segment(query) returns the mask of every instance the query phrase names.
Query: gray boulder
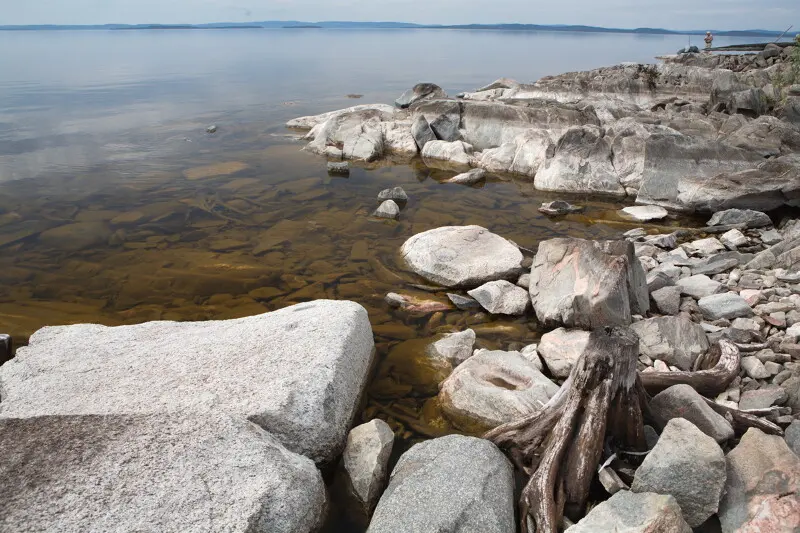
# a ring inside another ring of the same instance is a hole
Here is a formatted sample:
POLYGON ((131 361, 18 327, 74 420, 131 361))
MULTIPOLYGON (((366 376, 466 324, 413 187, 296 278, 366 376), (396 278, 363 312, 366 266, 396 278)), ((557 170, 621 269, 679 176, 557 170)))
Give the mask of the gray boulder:
POLYGON ((650 403, 651 410, 655 418, 661 425, 665 425, 674 418, 684 418, 693 424, 701 431, 719 443, 724 442, 734 437, 734 430, 730 423, 722 416, 714 411, 705 401, 702 396, 689 385, 682 384, 670 387, 655 396, 650 403))
POLYGON ((473 329, 466 329, 465 331, 444 334, 441 338, 431 344, 426 350, 426 354, 430 357, 449 362, 454 367, 458 366, 472 356, 476 335, 473 329))
POLYGON ((3 392, 0 417, 29 417, 51 415, 113 415, 217 409, 245 417, 274 434, 286 447, 320 462, 330 461, 342 450, 372 363, 374 346, 367 310, 354 302, 318 300, 259 315, 233 320, 193 322, 152 322, 130 326, 110 327, 86 324, 42 328, 31 336, 29 346, 19 348, 16 358, 0 367, 0 388, 3 392))
POLYGON ((650 296, 659 312, 666 315, 677 315, 680 310, 680 301, 681 291, 679 287, 675 286, 666 286, 651 293, 650 296))
POLYGON ((344 471, 354 494, 367 515, 371 513, 377 503, 385 484, 388 471, 388 462, 392 451, 394 440, 394 434, 386 422, 379 419, 375 419, 367 423, 357 426, 350 431, 342 459, 344 471))
POLYGON ((335 158, 362 160, 369 162, 377 159, 383 156, 386 149, 382 123, 393 119, 393 113, 377 109, 362 109, 357 111, 345 112, 333 115, 325 121, 314 126, 304 139, 311 140, 305 149, 317 154, 335 158))
POLYGON ((424 147, 428 142, 436 140, 436 137, 428 122, 423 115, 417 115, 412 122, 411 133, 420 152, 422 151, 424 147))
POLYGON ((406 91, 395 101, 395 105, 400 108, 406 108, 413 104, 422 100, 441 98, 446 98, 447 94, 439 86, 432 83, 419 83, 412 88, 406 91))
POLYGON ((401 255, 411 269, 419 275, 432 282, 448 287, 468 287, 499 279, 515 279, 521 272, 522 254, 517 247, 505 239, 479 226, 451 226, 433 229, 413 236, 404 243, 401 249, 401 255))
POLYGON ((537 350, 552 375, 557 378, 567 378, 588 344, 590 332, 582 330, 567 330, 562 327, 542 335, 537 350))
POLYGON ((723 172, 733 172, 754 168, 764 159, 758 154, 718 142, 674 133, 655 133, 647 137, 641 184, 637 198, 637 203, 682 207, 688 200, 679 198, 679 185, 690 175, 696 180, 696 187, 706 187, 705 182, 723 172))
POLYGON ((668 316, 643 320, 632 324, 631 328, 638 336, 640 340, 640 353, 654 359, 660 360, 684 370, 691 370, 697 357, 707 352, 709 348, 708 340, 704 331, 701 326, 682 316, 668 316))
POLYGON ((683 518, 680 507, 673 496, 650 493, 635 493, 628 491, 619 491, 609 499, 593 508, 581 521, 565 530, 570 533, 691 533, 692 529, 683 518))
POLYGON ((437 139, 450 142, 460 140, 461 136, 459 130, 461 118, 461 103, 453 101, 437 101, 439 115, 429 120, 429 124, 437 139))
POLYGON ((585 125, 569 128, 557 143, 553 157, 546 160, 535 175, 534 184, 536 189, 548 191, 563 191, 581 193, 601 193, 625 197, 625 188, 621 185, 619 176, 614 169, 611 147, 602 135, 600 128, 596 126, 585 125))
POLYGON ((682 294, 698 299, 719 293, 723 289, 723 285, 719 282, 711 279, 706 275, 702 274, 698 274, 685 278, 679 279, 676 284, 680 289, 682 294))
POLYGON ((572 238, 558 238, 541 242, 533 262, 530 283, 530 295, 538 320, 547 326, 577 327, 589 329, 607 325, 630 325, 632 314, 645 314, 649 308, 649 300, 644 272, 639 261, 635 258, 633 244, 626 241, 610 241, 598 242, 572 238))
POLYGON ((275 438, 249 421, 211 410, 203 414, 179 412, 164 414, 63 415, 0 419, 0 476, 3 480, 4 495, 0 502, 0 531, 56 531, 66 533, 98 533, 112 531, 220 531, 247 533, 309 533, 321 526, 326 507, 326 492, 322 477, 311 460, 288 451, 275 438))
POLYGON ((557 392, 559 387, 542 374, 533 363, 518 352, 481 351, 456 368, 450 376, 440 385, 439 399, 444 413, 455 426, 468 433, 479 435, 488 430, 537 410, 557 392))
POLYGON ((511 465, 501 452, 487 440, 456 435, 451 435, 416 444, 400 458, 392 473, 389 485, 381 498, 370 523, 368 533, 402 533, 430 531, 453 533, 512 533, 516 532, 513 471, 511 465))
POLYGON ((743 224, 750 228, 758 228, 768 226, 772 224, 772 222, 768 215, 762 212, 746 209, 727 209, 727 210, 716 212, 707 223, 708 226, 719 226, 743 224))
POLYGON ((723 533, 751 531, 790 533, 800 530, 800 458, 791 451, 781 437, 766 434, 758 429, 749 428, 738 445, 727 456, 727 479, 724 496, 720 502, 718 513, 723 533))
POLYGON ((468 292, 468 294, 474 298, 488 311, 493 314, 520 315, 524 314, 531 305, 528 291, 506 280, 499 280, 485 283, 479 287, 468 292))
POLYGON ((380 205, 372 214, 375 217, 379 218, 396 219, 399 215, 400 209, 396 202, 392 200, 384 200, 380 205))
POLYGON ((668 422, 657 443, 637 470, 631 488, 632 492, 654 492, 660 494, 669 494, 675 497, 682 511, 684 519, 691 527, 697 527, 717 512, 726 479, 725 457, 722 450, 713 438, 706 435, 690 422, 681 418, 674 418, 668 422))
POLYGON ((705 318, 710 320, 731 319, 742 317, 747 318, 754 315, 752 308, 748 305, 746 300, 737 294, 728 291, 728 293, 714 294, 702 298, 698 301, 698 305, 705 318))
POLYGON ((584 208, 579 206, 575 206, 563 200, 554 200, 556 201, 546 202, 542 204, 538 211, 550 216, 560 216, 572 213, 580 212, 584 210, 584 208))

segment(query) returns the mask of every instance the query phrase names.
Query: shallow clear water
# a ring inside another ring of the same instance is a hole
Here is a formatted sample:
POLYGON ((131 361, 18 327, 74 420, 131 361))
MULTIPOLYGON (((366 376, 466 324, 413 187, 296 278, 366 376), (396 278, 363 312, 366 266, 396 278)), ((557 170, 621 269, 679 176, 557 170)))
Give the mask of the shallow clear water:
MULTIPOLYGON (((528 249, 553 236, 613 237, 634 226, 616 216, 619 206, 588 198, 572 198, 588 207, 585 213, 552 220, 536 212, 547 196, 534 190, 530 182, 497 177, 478 190, 439 182, 453 174, 426 168, 421 162, 354 168, 349 178, 328 178, 324 160, 301 151, 302 144, 285 136, 285 120, 362 103, 388 102, 419 81, 435 81, 451 94, 481 86, 503 75, 527 82, 546 75, 628 61, 645 61, 687 45, 687 37, 588 34, 451 31, 238 30, 234 31, 0 32, 0 75, 0 330, 22 340, 44 325, 91 322, 113 325, 155 320, 205 320, 246 316, 317 298, 352 299, 367 307, 375 333, 379 362, 362 417, 387 419, 400 437, 400 449, 418 438, 451 431, 440 417, 430 389, 419 383, 418 348, 399 343, 469 326, 476 330, 480 347, 509 348, 536 341, 538 328, 529 318, 510 319, 454 310, 422 317, 391 309, 382 300, 387 292, 426 294, 412 285, 423 281, 408 273, 398 259, 399 246, 412 234, 443 225, 480 224, 528 249), (370 219, 380 189, 402 185, 411 198, 397 223, 370 219), (220 128, 215 136, 204 133, 211 122, 220 128)), ((427 294, 442 300, 443 291, 427 294)))

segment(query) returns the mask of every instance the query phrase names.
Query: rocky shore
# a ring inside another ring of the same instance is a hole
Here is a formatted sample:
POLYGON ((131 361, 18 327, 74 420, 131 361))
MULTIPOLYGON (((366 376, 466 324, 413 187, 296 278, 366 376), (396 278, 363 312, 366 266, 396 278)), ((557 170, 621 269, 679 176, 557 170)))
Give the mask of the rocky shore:
POLYGON ((758 54, 735 56, 684 54, 669 57, 657 65, 628 64, 544 78, 530 85, 503 78, 475 91, 451 97, 432 83, 420 83, 392 104, 364 105, 289 121, 288 127, 306 130, 307 150, 334 159, 370 161, 420 155, 427 165, 455 169, 480 168, 495 174, 511 174, 531 178, 537 190, 599 194, 686 211, 710 212, 735 207, 768 210, 800 202, 800 85, 783 84, 791 68, 791 48, 774 46, 758 54))
MULTIPOLYGON (((685 53, 656 66, 626 65, 547 78, 526 86, 506 79, 451 100, 433 84, 419 84, 392 105, 368 105, 291 121, 289 126, 309 129, 307 149, 336 161, 335 172, 347 171, 340 161, 421 156, 426 164, 453 170, 455 183, 470 185, 509 173, 530 177, 538 189, 563 192, 565 199, 542 205, 542 212, 558 217, 581 211, 570 192, 630 197, 643 205, 622 212, 644 226, 602 241, 573 237, 548 238, 531 251, 479 225, 445 226, 411 235, 396 252, 414 280, 385 295, 386 308, 424 319, 435 336, 395 342, 384 361, 375 360, 375 330, 364 307, 352 301, 317 300, 241 319, 199 322, 155 322, 115 327, 86 324, 42 328, 0 368, 0 478, 5 480, 0 516, 1 531, 204 531, 307 533, 321 531, 333 502, 346 501, 369 533, 562 531, 581 532, 800 531, 800 222, 791 209, 800 198, 800 91, 771 83, 788 67, 788 52, 772 49, 736 59, 685 53), (394 382, 400 373, 409 392, 426 398, 427 415, 441 430, 402 450, 386 416, 356 421, 370 381, 394 382), (543 335, 536 343, 488 350, 478 327, 458 327, 446 317, 450 313, 513 317, 537 324, 543 335), (709 213, 705 227, 668 230, 646 223, 670 216, 664 208, 709 213)), ((393 219, 412 198, 399 186, 379 192, 375 217, 393 219)))

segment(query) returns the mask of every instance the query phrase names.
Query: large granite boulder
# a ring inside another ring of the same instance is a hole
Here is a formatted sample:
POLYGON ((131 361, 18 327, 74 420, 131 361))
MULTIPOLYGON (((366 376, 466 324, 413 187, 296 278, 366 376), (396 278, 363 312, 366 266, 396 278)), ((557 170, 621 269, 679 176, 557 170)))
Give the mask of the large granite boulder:
POLYGON ((752 427, 745 434, 736 448, 727 454, 727 480, 724 494, 719 507, 719 517, 723 533, 750 532, 790 533, 800 530, 800 458, 791 451, 781 437, 766 434, 752 427))
POLYGON ((394 434, 386 422, 379 419, 375 419, 367 423, 362 424, 352 429, 349 434, 342 458, 343 468, 354 495, 367 516, 371 513, 377 503, 385 484, 388 471, 388 462, 394 445, 394 434))
POLYGON ((520 274, 523 257, 519 249, 507 240, 479 226, 452 226, 433 229, 413 236, 404 243, 401 249, 401 255, 412 270, 429 281, 448 287, 468 287, 480 285, 486 282, 501 279, 514 279, 520 274))
POLYGON ((570 533, 691 533, 692 529, 683 518, 680 507, 673 496, 650 493, 635 493, 628 491, 619 491, 609 499, 593 508, 581 521, 565 530, 570 533))
POLYGON ((0 419, 0 474, 4 491, 0 504, 0 531, 56 531, 64 533, 104 533, 110 531, 224 531, 234 533, 309 533, 321 526, 326 506, 326 490, 321 476, 310 459, 288 451, 274 437, 249 421, 214 411, 201 414, 182 412, 163 414, 66 415, 0 419))
POLYGON ((530 129, 524 131, 515 137, 513 141, 504 143, 496 148, 486 149, 480 154, 478 164, 490 172, 505 172, 527 176, 534 177, 546 159, 548 152, 554 147, 550 133, 546 130, 530 129))
POLYGON ((518 352, 481 351, 456 368, 450 376, 440 385, 439 399, 444 413, 453 424, 464 431, 477 435, 500 425, 536 411, 558 391, 559 387, 542 374, 531 361, 518 352))
POLYGON ((705 434, 689 421, 681 418, 674 418, 668 422, 657 443, 637 470, 631 488, 632 492, 650 492, 673 495, 680 506, 685 520, 690 526, 697 527, 716 513, 726 480, 725 459, 724 453, 715 440, 705 434))
POLYGON ((614 168, 611 148, 606 139, 602 136, 600 128, 596 126, 577 126, 569 129, 559 140, 552 158, 548 158, 536 173, 534 184, 537 189, 548 191, 562 191, 576 193, 598 193, 625 197, 626 193, 614 168))
POLYGON ((725 172, 733 172, 755 168, 763 159, 759 154, 714 141, 705 140, 678 134, 656 133, 649 137, 646 144, 646 155, 644 163, 641 184, 637 198, 637 203, 679 207, 686 204, 686 199, 679 199, 679 184, 689 175, 701 186, 708 179, 725 172))
POLYGON ((717 226, 743 224, 748 228, 757 228, 772 225, 772 221, 768 215, 762 212, 748 209, 730 209, 717 212, 707 222, 708 226, 717 226))
POLYGON ((419 443, 403 454, 392 472, 389 484, 379 502, 369 526, 368 533, 402 533, 435 531, 451 533, 512 533, 516 532, 513 470, 510 463, 495 445, 486 440, 458 435, 452 435, 419 443))
POLYGON ((406 108, 415 103, 425 100, 439 98, 446 98, 447 95, 442 88, 435 84, 431 83, 419 83, 412 88, 406 91, 395 101, 395 105, 400 108, 406 108))
POLYGON ((269 313, 234 320, 193 322, 151 322, 137 325, 113 327, 87 324, 43 328, 31 336, 29 346, 20 348, 15 359, 0 367, 1 417, 28 417, 50 415, 114 415, 216 409, 243 416, 274 434, 289 449, 325 463, 340 453, 364 389, 373 357, 374 345, 367 310, 354 302, 321 300, 297 305, 269 313))
POLYGON ((632 314, 645 314, 650 307, 645 275, 640 263, 634 254, 634 244, 624 241, 607 241, 599 242, 573 238, 558 238, 541 242, 533 262, 529 289, 533 306, 539 321, 548 326, 560 325, 589 329, 609 325, 630 325, 632 314))
POLYGON ((684 317, 678 316, 667 316, 643 320, 632 324, 631 328, 640 338, 640 353, 654 359, 660 360, 684 370, 691 370, 697 357, 707 352, 709 348, 708 340, 705 332, 701 326, 684 317))
POLYGON ((697 391, 689 385, 682 384, 670 387, 656 395, 650 403, 650 409, 658 423, 664 426, 671 420, 675 418, 683 418, 695 425, 698 429, 718 442, 722 443, 734 437, 734 431, 730 422, 711 408, 697 391))

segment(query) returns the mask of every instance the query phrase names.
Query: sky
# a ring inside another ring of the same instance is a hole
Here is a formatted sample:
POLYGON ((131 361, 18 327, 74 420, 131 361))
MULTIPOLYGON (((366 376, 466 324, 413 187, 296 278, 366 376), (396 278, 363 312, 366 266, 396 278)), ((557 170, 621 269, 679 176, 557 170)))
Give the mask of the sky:
POLYGON ((436 24, 500 23, 579 24, 613 27, 658 27, 672 29, 765 29, 782 30, 792 23, 800 30, 800 0, 0 0, 0 25, 31 24, 176 23, 237 22, 272 20, 298 20, 315 22, 329 20, 410 22, 436 24))

